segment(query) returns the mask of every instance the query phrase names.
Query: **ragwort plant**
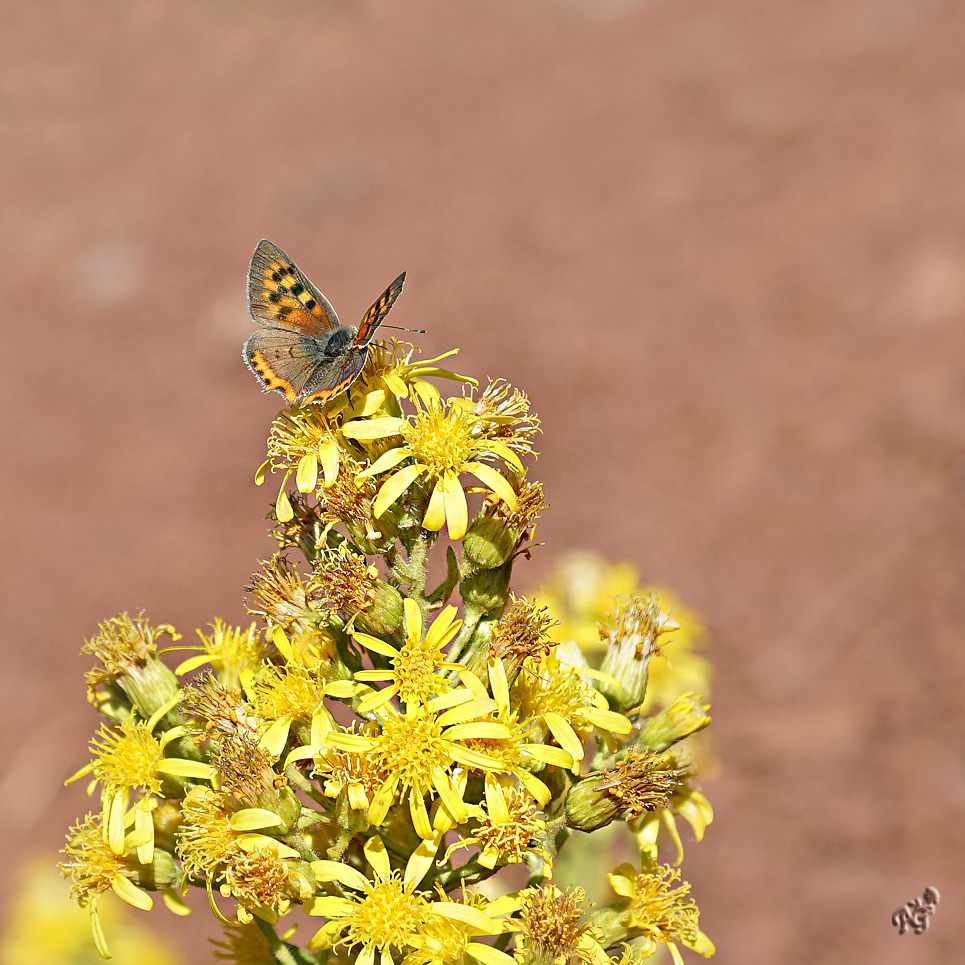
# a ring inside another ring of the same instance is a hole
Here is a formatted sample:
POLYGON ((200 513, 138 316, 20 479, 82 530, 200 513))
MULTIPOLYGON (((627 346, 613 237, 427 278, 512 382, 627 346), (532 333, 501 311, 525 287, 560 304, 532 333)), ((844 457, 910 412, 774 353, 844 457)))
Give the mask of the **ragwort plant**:
POLYGON ((649 664, 661 637, 679 627, 652 595, 622 595, 603 627, 599 654, 562 640, 546 607, 511 591, 514 563, 528 552, 544 503, 542 485, 529 476, 539 424, 524 393, 497 379, 484 386, 417 357, 411 345, 374 343, 360 379, 328 403, 288 407, 274 421, 257 481, 280 480, 271 518, 278 551, 259 566, 247 587, 251 626, 234 628, 217 619, 192 647, 181 645, 175 628, 122 614, 106 621, 83 649, 97 660, 87 677, 88 698, 107 721, 90 741, 90 762, 78 772, 100 804, 70 831, 62 865, 74 898, 90 912, 96 949, 110 957, 97 909, 107 891, 138 909, 150 910, 156 893, 174 914, 187 914, 184 894, 199 887, 225 930, 214 957, 224 963, 474 965, 644 962, 664 945, 679 964, 681 945, 709 958, 715 948, 698 927, 698 910, 676 868, 657 859, 662 836, 679 846, 675 816, 690 822, 699 840, 712 814, 683 743, 710 722, 703 700, 689 692, 645 716, 649 664), (614 821, 628 822, 639 845, 640 863, 610 869, 598 850, 585 876, 608 874, 615 900, 606 907, 588 907, 583 890, 554 883, 554 863, 576 831, 593 833, 614 821), (295 938, 298 911, 316 921, 303 941, 295 938), (178 650, 194 652, 172 669, 161 657, 178 650), (459 387, 445 398, 434 384, 441 379, 459 387))

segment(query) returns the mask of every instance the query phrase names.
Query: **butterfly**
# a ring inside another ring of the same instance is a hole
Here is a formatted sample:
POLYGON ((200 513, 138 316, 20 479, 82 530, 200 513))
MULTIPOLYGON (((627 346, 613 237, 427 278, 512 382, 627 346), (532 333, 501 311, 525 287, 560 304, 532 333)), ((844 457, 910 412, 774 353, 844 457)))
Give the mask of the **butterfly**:
POLYGON ((275 390, 284 394, 289 403, 302 405, 314 402, 326 402, 350 386, 363 370, 371 343, 376 331, 402 290, 405 271, 394 281, 368 310, 357 328, 342 326, 332 305, 280 248, 263 239, 255 248, 248 274, 249 309, 254 320, 262 326, 244 343, 243 358, 266 392, 275 390))

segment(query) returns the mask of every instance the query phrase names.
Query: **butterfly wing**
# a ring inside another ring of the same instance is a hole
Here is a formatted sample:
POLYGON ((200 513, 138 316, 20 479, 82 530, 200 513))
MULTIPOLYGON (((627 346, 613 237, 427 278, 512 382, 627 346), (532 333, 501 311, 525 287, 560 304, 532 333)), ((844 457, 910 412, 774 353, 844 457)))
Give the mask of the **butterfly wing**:
POLYGON ((406 275, 404 271, 367 311, 360 324, 353 342, 354 345, 363 347, 367 346, 374 336, 375 332, 401 292, 406 275))
POLYGON ((266 240, 262 240, 255 249, 249 270, 248 283, 249 306, 252 317, 261 325, 310 334, 321 334, 339 328, 339 320, 333 307, 284 252, 266 240))
POLYGON ((325 402, 337 395, 349 386, 357 378, 364 368, 369 348, 365 347, 350 347, 344 356, 336 360, 328 360, 313 371, 304 388, 303 396, 299 401, 304 404, 315 402, 325 402))
POLYGON ((323 365, 320 361, 318 343, 310 336, 282 328, 271 327, 258 330, 244 343, 243 356, 246 363, 259 380, 266 391, 276 390, 282 392, 290 403, 300 399, 304 394, 307 385, 323 365))

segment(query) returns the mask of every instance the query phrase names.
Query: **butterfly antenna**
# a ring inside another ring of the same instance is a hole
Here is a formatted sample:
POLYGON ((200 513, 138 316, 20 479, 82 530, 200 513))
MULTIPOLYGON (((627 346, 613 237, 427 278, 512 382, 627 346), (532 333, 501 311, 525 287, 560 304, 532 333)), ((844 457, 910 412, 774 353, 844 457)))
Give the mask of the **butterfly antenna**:
POLYGON ((413 329, 390 325, 382 323, 381 328, 387 328, 415 333, 425 334, 428 330, 418 329, 413 329))

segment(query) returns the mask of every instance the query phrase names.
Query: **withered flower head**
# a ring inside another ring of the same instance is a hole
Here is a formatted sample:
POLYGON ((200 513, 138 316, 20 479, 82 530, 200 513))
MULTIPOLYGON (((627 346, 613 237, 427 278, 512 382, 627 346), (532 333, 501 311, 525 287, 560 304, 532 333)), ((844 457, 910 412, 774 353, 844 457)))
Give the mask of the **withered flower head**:
POLYGON ((583 831, 593 831, 605 826, 617 818, 631 818, 643 813, 667 806, 670 796, 682 781, 671 755, 631 752, 611 769, 589 775, 570 790, 566 802, 566 811, 569 824, 583 831))
POLYGON ((261 617, 269 625, 281 626, 287 630, 303 631, 318 623, 319 613, 310 603, 307 586, 295 567, 282 554, 276 554, 262 564, 262 570, 251 577, 246 589, 253 597, 247 607, 249 614, 261 617))

